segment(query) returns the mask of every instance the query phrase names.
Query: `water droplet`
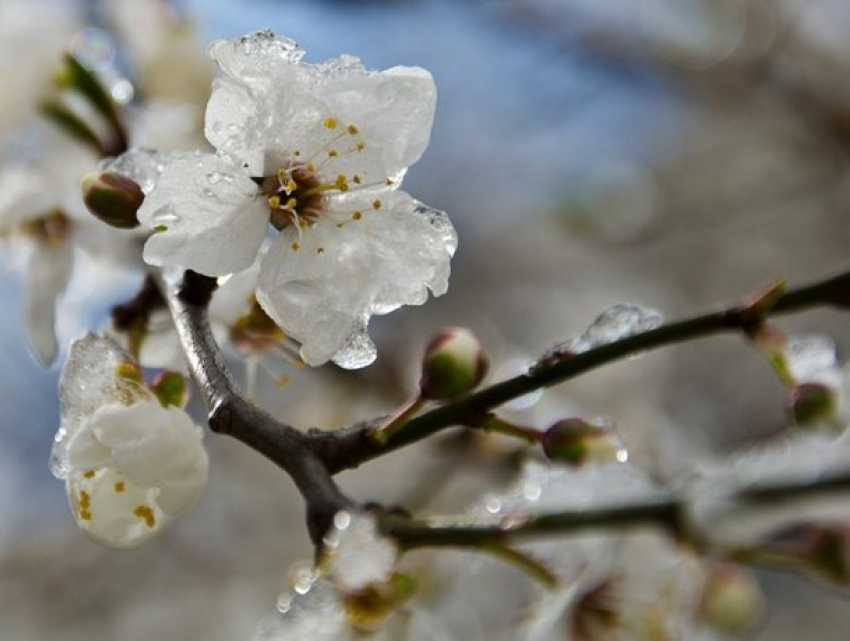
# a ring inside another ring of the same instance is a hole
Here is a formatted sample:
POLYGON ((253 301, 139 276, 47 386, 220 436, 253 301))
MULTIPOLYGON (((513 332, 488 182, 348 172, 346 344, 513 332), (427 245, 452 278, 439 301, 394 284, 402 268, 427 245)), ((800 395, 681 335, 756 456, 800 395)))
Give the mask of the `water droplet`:
POLYGON ((542 494, 542 489, 539 484, 530 482, 526 482, 523 486, 522 492, 525 499, 529 501, 538 501, 542 494))
POLYGON ((581 353, 600 346, 614 342, 633 335, 657 328, 663 323, 663 315, 658 311, 633 305, 619 304, 611 307, 598 316, 583 334, 557 347, 556 350, 574 353, 581 353))
POLYGON ((334 517, 334 527, 339 530, 343 530, 347 529, 350 525, 352 520, 351 514, 345 511, 339 511, 334 517))
POLYGON ((120 104, 127 104, 134 98, 134 88, 131 82, 124 78, 116 78, 111 84, 109 88, 110 94, 115 101, 120 104))
POLYGON ((485 500, 485 508, 489 513, 494 514, 498 514, 501 510, 502 505, 500 500, 497 496, 489 495, 485 500))
POLYGON ((221 172, 215 171, 207 174, 207 178, 211 184, 215 185, 221 182, 232 183, 235 179, 231 176, 221 172))
POLYGON ((207 188, 204 188, 202 192, 205 197, 210 198, 215 198, 215 193, 211 190, 207 188))
POLYGON ((178 216, 171 205, 165 205, 155 212, 152 217, 153 226, 163 225, 169 227, 177 223, 182 219, 178 216))
POLYGON ((786 344, 785 353, 789 369, 794 377, 798 382, 818 382, 831 385, 836 375, 840 380, 840 374, 834 341, 826 335, 814 335, 798 336, 790 336, 786 344))

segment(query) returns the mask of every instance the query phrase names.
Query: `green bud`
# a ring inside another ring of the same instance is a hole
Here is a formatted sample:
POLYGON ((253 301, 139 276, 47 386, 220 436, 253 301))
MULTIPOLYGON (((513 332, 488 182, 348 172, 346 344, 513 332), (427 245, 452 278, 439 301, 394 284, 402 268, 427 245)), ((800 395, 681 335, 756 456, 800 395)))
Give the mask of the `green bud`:
POLYGON ((139 185, 132 180, 115 172, 91 172, 82 178, 81 184, 83 192, 83 199, 87 207, 92 214, 104 222, 114 227, 125 229, 136 228, 139 224, 137 213, 144 199, 144 194, 139 185))
POLYGON ((167 407, 172 406, 180 408, 184 407, 188 399, 188 391, 184 377, 178 372, 165 371, 155 377, 151 382, 151 389, 163 407, 167 407))
POLYGON ((837 405, 835 392, 825 385, 814 383, 805 383, 796 386, 789 391, 788 400, 788 405, 795 423, 800 426, 807 426, 834 421, 836 417, 837 405))
POLYGON ((580 466, 589 462, 624 461, 628 460, 628 455, 615 431, 611 429, 592 424, 580 418, 570 418, 558 422, 551 426, 543 435, 541 442, 545 454, 550 460, 563 462, 573 466, 580 466))
POLYGON ((702 617, 709 625, 718 630, 730 634, 735 634, 753 625, 763 615, 766 604, 765 597, 755 576, 749 569, 730 563, 717 563, 710 571, 704 586, 700 607, 702 617))
POLYGON ((433 400, 444 400, 454 398, 470 392, 482 381, 488 370, 488 361, 477 338, 471 331, 461 328, 446 328, 434 337, 427 346, 423 360, 420 388, 422 397, 433 400))

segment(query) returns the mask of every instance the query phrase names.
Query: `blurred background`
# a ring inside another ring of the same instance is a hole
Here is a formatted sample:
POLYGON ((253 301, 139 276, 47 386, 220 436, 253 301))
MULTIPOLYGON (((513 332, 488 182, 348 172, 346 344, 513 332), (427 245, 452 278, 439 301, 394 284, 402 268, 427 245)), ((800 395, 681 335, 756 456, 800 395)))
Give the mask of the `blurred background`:
MULTIPOLYGON (((285 390, 266 382, 262 402, 296 425, 332 427, 390 411, 416 387, 418 355, 430 335, 444 325, 464 325, 478 333, 492 358, 492 380, 514 375, 553 345, 581 333, 603 309, 620 302, 658 309, 670 320, 737 300, 778 277, 799 284, 847 267, 850 254, 850 82, 850 5, 844 0, 208 0, 185 0, 176 4, 198 43, 269 27, 300 42, 312 62, 351 52, 371 68, 416 64, 434 73, 439 99, 431 146, 405 180, 405 189, 424 202, 448 212, 461 237, 448 295, 372 321, 380 358, 364 372, 300 371, 285 390)), ((0 638, 22 640, 248 639, 261 616, 272 609, 293 561, 310 557, 300 500, 284 475, 253 452, 221 438, 209 438, 213 480, 199 504, 167 533, 139 551, 114 553, 89 542, 69 517, 63 484, 50 477, 46 463, 59 418, 56 388, 59 368, 43 369, 29 354, 19 311, 22 289, 17 257, 3 244, 0 259, 0 638)), ((616 422, 635 461, 660 480, 674 479, 697 460, 766 438, 786 427, 782 389, 759 356, 731 336, 693 343, 615 365, 516 405, 514 415, 541 429, 564 415, 609 416, 616 422)), ((755 639, 845 639, 850 613, 845 600, 799 578, 764 574, 772 608, 755 639)), ((342 476, 343 486, 357 498, 411 504, 446 466, 444 444, 424 444, 342 476)), ((92 266, 78 271, 61 305, 60 343, 102 323, 111 305, 133 294, 139 275, 103 276, 92 266)), ((429 510, 460 510, 498 480, 486 450, 455 473, 427 499, 429 510)), ((830 334, 843 352, 850 344, 848 318, 832 312, 813 312, 776 321, 786 331, 830 334)), ((80 16, 121 39, 120 14, 133 15, 145 1, 79 4, 80 16)), ((507 638, 480 624, 466 638, 507 638)))

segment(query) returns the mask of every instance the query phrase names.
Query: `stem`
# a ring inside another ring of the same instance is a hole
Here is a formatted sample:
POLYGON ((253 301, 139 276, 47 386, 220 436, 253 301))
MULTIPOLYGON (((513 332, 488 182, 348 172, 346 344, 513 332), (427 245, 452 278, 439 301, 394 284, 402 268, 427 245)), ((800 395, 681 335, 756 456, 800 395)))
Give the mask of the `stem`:
MULTIPOLYGON (((629 527, 644 525, 655 525, 675 536, 693 541, 694 536, 685 517, 690 500, 687 493, 679 492, 654 497, 638 502, 605 507, 537 514, 508 514, 499 519, 476 520, 472 522, 466 516, 410 520, 394 515, 384 516, 381 525, 383 533, 396 539, 402 548, 409 549, 424 547, 486 547, 520 539, 565 534, 592 529, 623 529, 629 527)), ((846 494, 850 488, 850 466, 812 481, 773 480, 741 487, 730 495, 730 502, 757 509, 787 503, 790 514, 793 509, 792 502, 837 494, 846 494)))
POLYGON ((751 333, 769 315, 784 314, 819 306, 830 306, 845 309, 850 308, 850 270, 831 278, 781 293, 769 308, 757 305, 742 305, 668 324, 609 343, 578 354, 564 353, 543 360, 529 372, 493 385, 459 400, 431 410, 412 419, 382 444, 362 438, 362 425, 336 432, 333 439, 314 439, 314 448, 333 473, 356 467, 364 462, 423 439, 451 426, 475 423, 474 419, 511 400, 538 389, 569 380, 601 366, 635 354, 665 346, 727 332, 751 333))
POLYGON ((207 306, 216 287, 216 280, 187 270, 180 288, 163 285, 163 290, 192 376, 202 393, 209 411, 208 422, 214 432, 232 436, 265 456, 283 468, 293 480, 307 503, 308 527, 314 543, 318 546, 338 510, 352 507, 352 501, 341 493, 324 464, 309 447, 307 437, 295 428, 277 420, 244 399, 227 368, 224 358, 211 332, 207 315, 207 306))
POLYGON ((485 431, 500 434, 518 439, 530 444, 540 444, 543 434, 541 431, 531 428, 514 424, 504 420, 494 415, 489 414, 480 427, 485 431))
POLYGON ((480 551, 492 554, 498 558, 514 565, 523 570, 531 576, 539 581, 549 588, 553 588, 557 587, 559 581, 556 575, 544 564, 523 551, 504 545, 493 544, 488 546, 483 547, 480 551))
POLYGON ((375 428, 370 431, 369 437, 379 444, 383 444, 397 432, 423 406, 426 400, 421 394, 418 394, 403 405, 388 419, 386 423, 375 428))

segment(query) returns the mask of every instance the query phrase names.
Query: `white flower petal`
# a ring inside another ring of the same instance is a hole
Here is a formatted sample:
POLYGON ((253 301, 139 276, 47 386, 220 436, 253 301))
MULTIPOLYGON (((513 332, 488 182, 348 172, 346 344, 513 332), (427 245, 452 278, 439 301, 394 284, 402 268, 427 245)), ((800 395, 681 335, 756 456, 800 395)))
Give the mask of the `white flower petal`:
POLYGON ((303 58, 305 52, 296 42, 288 38, 276 36, 271 30, 262 30, 231 40, 219 40, 212 43, 209 48, 209 53, 226 75, 241 80, 260 80, 268 77, 276 66, 296 64, 303 58))
POLYGON ((69 442, 90 418, 104 407, 112 405, 125 405, 152 397, 150 393, 136 383, 116 375, 119 365, 128 358, 115 342, 105 337, 89 334, 72 343, 59 383, 59 390, 62 412, 62 423, 55 439, 51 456, 51 470, 58 478, 65 478, 71 467, 68 458, 69 442))
POLYGON ((350 338, 357 339, 370 315, 387 313, 402 305, 424 303, 429 288, 436 296, 446 291, 450 259, 456 249, 456 234, 444 214, 427 208, 400 191, 354 192, 333 200, 334 216, 329 212, 297 241, 295 231, 285 230, 263 259, 257 292, 258 300, 268 314, 288 333, 302 344, 302 357, 308 364, 317 365, 327 361, 345 347, 350 348, 350 338), (334 222, 346 216, 341 228, 334 222))
POLYGON ((257 188, 253 181, 230 162, 214 154, 180 154, 170 160, 158 182, 139 210, 139 220, 145 226, 156 231, 147 241, 144 252, 144 260, 152 265, 187 268, 212 276, 222 275, 247 268, 254 260, 268 226, 268 207, 264 200, 256 198, 257 188))
POLYGON ((46 365, 53 363, 57 350, 57 341, 55 333, 56 307, 58 298, 64 291, 69 281, 73 262, 73 246, 69 239, 65 238, 56 243, 35 242, 29 261, 23 306, 24 322, 30 342, 39 360, 46 365))
POLYGON ((100 409, 85 422, 70 439, 67 487, 73 513, 79 525, 95 539, 112 547, 125 548, 137 546, 167 526, 172 519, 195 501, 206 484, 208 473, 207 455, 201 442, 201 433, 185 412, 176 408, 164 408, 153 398, 127 406, 109 405, 100 409))

